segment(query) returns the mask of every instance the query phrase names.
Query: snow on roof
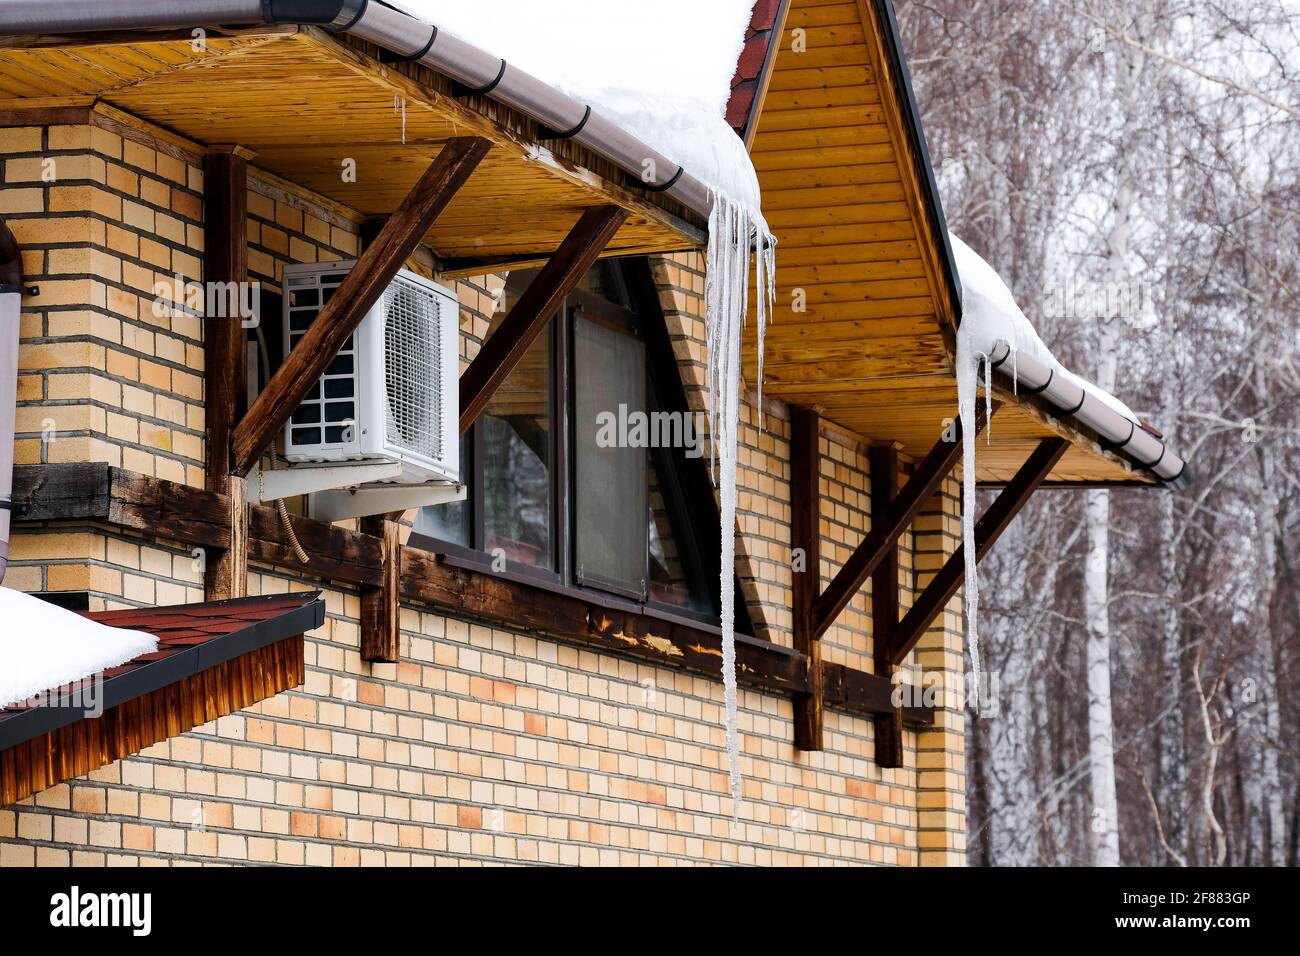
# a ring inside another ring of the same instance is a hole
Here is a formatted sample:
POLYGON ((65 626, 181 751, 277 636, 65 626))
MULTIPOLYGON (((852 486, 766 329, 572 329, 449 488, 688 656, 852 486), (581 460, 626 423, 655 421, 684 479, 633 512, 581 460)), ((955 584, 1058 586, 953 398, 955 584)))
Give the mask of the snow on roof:
POLYGON ((143 632, 109 627, 20 591, 0 587, 0 621, 5 622, 0 634, 0 708, 17 703, 44 692, 85 678, 157 649, 157 638, 143 632))
POLYGON ((1017 304, 1013 295, 998 273, 978 254, 950 231, 949 236, 962 287, 962 307, 961 334, 969 337, 973 352, 989 355, 999 341, 1004 341, 1016 352, 1029 354, 1074 383, 1106 405, 1133 422, 1140 422, 1134 412, 1122 401, 1064 367, 1042 341, 1034 327, 1017 304))
POLYGON ((755 0, 660 0, 651 7, 633 0, 481 0, 389 0, 390 4, 509 62, 573 98, 587 103, 641 141, 687 169, 692 175, 746 208, 759 209, 759 182, 744 144, 725 119, 726 106, 755 0))

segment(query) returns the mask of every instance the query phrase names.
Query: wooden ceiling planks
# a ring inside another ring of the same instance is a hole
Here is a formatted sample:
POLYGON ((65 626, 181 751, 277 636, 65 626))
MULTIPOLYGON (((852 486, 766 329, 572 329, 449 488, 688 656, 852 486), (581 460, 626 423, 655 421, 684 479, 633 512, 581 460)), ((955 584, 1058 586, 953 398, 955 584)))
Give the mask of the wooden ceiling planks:
MULTIPOLYGON (((765 340, 764 393, 819 410, 825 418, 874 442, 901 442, 906 456, 924 456, 957 410, 952 354, 955 319, 942 246, 931 223, 920 163, 905 123, 906 96, 890 68, 883 30, 873 0, 792 0, 766 96, 760 107, 751 152, 763 190, 765 214, 778 239, 776 310, 765 340)), ((976 452, 981 482, 1009 481, 1045 437, 1065 436, 1074 443, 1052 471, 1051 483, 1150 481, 1088 437, 1033 408, 1004 389, 997 396, 1006 403, 976 452)), ((753 368, 757 357, 752 337, 746 337, 746 367, 753 368)))
POLYGON ((381 65, 362 44, 310 28, 272 28, 263 32, 209 37, 205 48, 195 49, 188 37, 146 38, 142 36, 69 40, 65 45, 48 38, 21 50, 0 40, 0 97, 11 103, 86 95, 201 145, 235 142, 257 153, 254 165, 367 217, 390 213, 449 137, 482 134, 495 149, 426 238, 441 258, 460 261, 546 259, 588 206, 607 203, 621 205, 630 215, 604 254, 614 255, 695 248, 706 240, 702 222, 669 199, 636 189, 606 162, 569 143, 538 144, 532 123, 502 106, 476 98, 473 105, 449 96, 449 81, 417 65, 381 65))

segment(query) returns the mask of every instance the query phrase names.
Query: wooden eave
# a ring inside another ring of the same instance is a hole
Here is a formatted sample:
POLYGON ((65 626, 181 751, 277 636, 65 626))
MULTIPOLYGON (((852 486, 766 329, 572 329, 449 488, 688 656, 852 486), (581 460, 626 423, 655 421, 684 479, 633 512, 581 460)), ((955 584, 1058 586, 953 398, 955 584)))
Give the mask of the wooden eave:
POLYGON ((255 167, 310 190, 362 218, 388 214, 396 207, 450 137, 475 135, 489 139, 493 148, 474 176, 428 233, 427 244, 458 273, 482 272, 484 263, 506 263, 515 268, 545 261, 589 206, 610 203, 628 210, 628 218, 604 252, 609 256, 694 249, 705 243, 704 220, 669 198, 637 188, 612 164, 571 141, 541 139, 536 122, 483 96, 454 96, 451 80, 419 64, 381 62, 378 48, 351 37, 333 35, 313 27, 268 27, 236 31, 209 31, 204 51, 195 51, 189 34, 144 34, 31 39, 0 38, 0 116, 35 107, 57 113, 98 103, 158 126, 198 146, 232 143, 251 151, 255 167), (356 162, 356 182, 344 181, 343 163, 356 162))
MULTIPOLYGON (((750 148, 763 192, 764 213, 778 240, 776 310, 765 337, 764 394, 819 410, 823 417, 875 443, 898 443, 902 455, 915 460, 925 455, 957 410, 954 352, 957 315, 953 273, 929 183, 927 163, 912 135, 910 94, 902 67, 894 61, 886 0, 791 0, 750 148), (806 311, 793 311, 796 289, 806 295, 806 311), (792 49, 798 37, 804 52, 792 49)), ((1101 445, 1093 435, 1040 403, 1017 394, 1006 380, 995 382, 995 398, 1004 403, 995 427, 978 443, 978 479, 990 483, 1009 482, 1046 438, 1065 437, 1071 442, 1044 485, 1150 484, 1153 479, 1101 445)), ((745 368, 754 368, 757 356, 751 336, 746 338, 745 368)))
POLYGON ((325 607, 316 591, 199 604, 93 613, 86 615, 106 625, 146 631, 158 638, 158 649, 80 681, 49 690, 36 698, 0 709, 0 805, 7 805, 92 770, 303 683, 305 663, 302 634, 323 624, 325 607), (86 705, 94 701, 103 710, 99 716, 86 715, 86 705), (91 696, 84 688, 91 680, 97 684, 91 696))

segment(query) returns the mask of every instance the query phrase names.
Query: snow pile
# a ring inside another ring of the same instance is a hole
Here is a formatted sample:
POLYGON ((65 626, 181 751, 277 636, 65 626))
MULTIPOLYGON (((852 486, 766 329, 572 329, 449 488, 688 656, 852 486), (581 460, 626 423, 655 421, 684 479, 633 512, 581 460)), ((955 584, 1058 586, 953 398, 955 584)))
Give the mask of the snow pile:
POLYGON ((689 172, 709 188, 712 199, 706 285, 711 432, 721 494, 721 595, 726 726, 733 818, 738 811, 740 784, 738 757, 734 625, 735 490, 742 330, 747 314, 748 275, 752 259, 756 263, 758 362, 755 379, 761 392, 763 333, 774 299, 775 241, 762 215, 758 178, 743 142, 725 120, 725 109, 755 0, 660 0, 651 7, 631 0, 475 0, 392 0, 391 4, 527 72, 596 111, 689 172))
POLYGON ((0 707, 8 706, 57 687, 77 681, 157 649, 157 638, 141 632, 109 627, 22 592, 0 587, 0 621, 5 622, 0 634, 0 707))
POLYGON ((974 537, 976 482, 975 445, 976 394, 981 362, 984 366, 986 407, 991 401, 989 356, 999 342, 1005 342, 1011 349, 1010 359, 1013 377, 1018 353, 1025 352, 1133 422, 1139 421, 1125 403, 1066 369, 1047 348, 997 272, 952 232, 949 236, 962 288, 962 317, 957 336, 957 368, 959 411, 963 434, 963 479, 962 512, 964 567, 964 594, 967 640, 972 660, 972 686, 969 698, 977 713, 981 672, 977 620, 979 598, 974 537))
POLYGON ((651 6, 629 0, 478 0, 390 0, 390 4, 501 58, 594 109, 650 147, 679 164, 716 191, 757 212, 759 205, 759 182, 744 145, 725 120, 725 108, 755 0, 660 0, 651 6))

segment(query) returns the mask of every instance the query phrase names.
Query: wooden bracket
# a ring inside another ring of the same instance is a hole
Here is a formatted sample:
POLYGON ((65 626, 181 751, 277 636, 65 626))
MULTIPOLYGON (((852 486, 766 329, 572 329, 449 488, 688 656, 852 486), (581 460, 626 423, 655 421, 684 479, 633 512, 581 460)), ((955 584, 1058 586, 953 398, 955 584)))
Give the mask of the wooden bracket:
MULTIPOLYGON (((951 471, 961 453, 963 438, 960 421, 953 421, 951 439, 941 438, 900 491, 898 487, 899 461, 896 446, 871 449, 872 528, 824 591, 820 591, 819 415, 811 409, 793 407, 791 423, 791 467, 792 547, 802 550, 807 562, 805 573, 794 573, 792 600, 794 647, 807 658, 810 674, 806 689, 794 695, 796 747, 801 750, 822 750, 825 691, 820 639, 869 577, 873 580, 872 619, 876 674, 889 683, 899 660, 899 576, 898 543, 902 534, 951 471)), ((878 764, 885 767, 901 767, 904 714, 892 705, 878 717, 876 731, 878 764)), ((977 416, 977 434, 986 426, 988 417, 980 410, 977 416)))
POLYGON ((490 149, 490 142, 480 137, 458 137, 447 140, 440 153, 394 213, 388 219, 295 348, 290 353, 233 432, 233 470, 237 475, 246 475, 324 371, 437 219, 490 149))
MULTIPOLYGON (((895 668, 891 656, 892 644, 899 621, 899 541, 894 539, 872 575, 871 604, 874 669, 876 674, 892 680, 895 668)), ((897 445, 872 447, 870 451, 871 513, 875 524, 876 516, 890 515, 898 494, 899 458, 897 445)), ((902 710, 896 706, 892 714, 875 718, 876 763, 881 767, 894 768, 903 766, 902 710)))
MULTIPOLYGON (((1042 441, 975 525, 976 563, 986 555, 998 538, 1056 465, 1069 447, 1070 441, 1056 436, 1042 441)), ((935 618, 946 606, 960 587, 964 577, 964 546, 958 548, 928 585, 898 626, 891 650, 894 665, 898 666, 917 644, 935 618)))
POLYGON ((802 553, 803 562, 802 571, 795 562, 792 589, 793 634, 795 650, 806 656, 808 669, 808 690, 794 695, 794 730, 796 748, 805 751, 823 750, 824 702, 824 686, 820 635, 815 629, 815 607, 820 588, 820 450, 819 446, 820 416, 815 410, 797 406, 791 408, 791 533, 793 550, 802 553))
POLYGON ((490 401, 496 390, 515 368, 566 298, 578 284, 627 218, 628 212, 615 204, 588 208, 547 263, 532 280, 496 331, 489 337, 460 379, 460 434, 464 435, 490 401))
POLYGON ((247 195, 247 162, 243 150, 232 146, 212 147, 204 156, 204 278, 207 283, 224 283, 227 291, 225 301, 205 301, 204 335, 206 390, 206 488, 229 498, 230 546, 206 556, 204 567, 205 598, 211 602, 247 596, 247 549, 248 521, 245 480, 231 473, 231 426, 240 417, 246 393, 246 334, 239 308, 248 282, 246 231, 247 195))
POLYGON ((397 663, 400 659, 400 594, 401 566, 400 523, 382 516, 372 516, 360 520, 361 533, 381 538, 382 579, 379 587, 363 589, 361 596, 360 635, 360 649, 362 660, 369 662, 397 663))
MULTIPOLYGON (((912 476, 895 498, 895 505, 878 524, 873 513, 873 527, 817 600, 815 611, 815 634, 823 634, 857 593, 954 467, 961 454, 963 438, 960 420, 952 422, 953 441, 941 439, 918 465, 912 476)), ((981 408, 977 417, 977 434, 986 426, 985 416, 981 408)))

